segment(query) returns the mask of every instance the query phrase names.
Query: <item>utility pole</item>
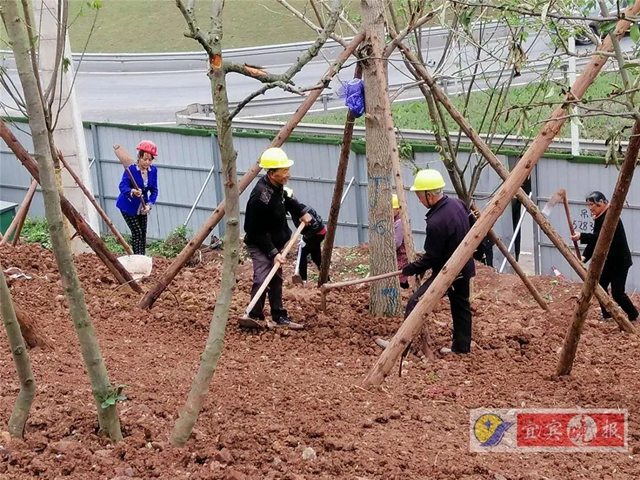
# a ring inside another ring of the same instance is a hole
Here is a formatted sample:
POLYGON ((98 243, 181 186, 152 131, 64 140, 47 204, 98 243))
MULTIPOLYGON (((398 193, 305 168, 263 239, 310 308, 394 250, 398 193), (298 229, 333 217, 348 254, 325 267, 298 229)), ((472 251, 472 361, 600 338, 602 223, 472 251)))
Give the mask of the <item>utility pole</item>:
MULTIPOLYGON (((60 0, 33 0, 35 24, 39 29, 39 49, 38 58, 43 92, 47 89, 55 72, 56 78, 51 114, 55 127, 53 135, 55 145, 61 152, 73 171, 77 174, 86 188, 93 194, 92 182, 89 167, 86 143, 81 116, 73 84, 74 76, 74 69, 67 29, 61 30, 59 27, 60 21, 58 17, 59 7, 60 0), (64 46, 61 63, 56 67, 56 54, 59 44, 64 46), (65 35, 65 39, 59 39, 59 34, 65 35)), ((99 234, 99 219, 98 214, 69 173, 63 169, 62 174, 62 185, 65 196, 81 214, 94 231, 99 234)), ((91 251, 78 236, 72 242, 73 253, 81 253, 91 251)))

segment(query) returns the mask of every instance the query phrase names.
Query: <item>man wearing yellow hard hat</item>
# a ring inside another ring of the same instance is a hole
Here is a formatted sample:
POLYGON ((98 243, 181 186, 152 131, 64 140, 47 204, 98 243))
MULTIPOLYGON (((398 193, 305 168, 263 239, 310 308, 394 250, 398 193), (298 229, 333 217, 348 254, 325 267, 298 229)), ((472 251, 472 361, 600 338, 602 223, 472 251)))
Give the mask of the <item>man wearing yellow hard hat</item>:
MULTIPOLYGON (((264 282, 275 262, 281 265, 286 261, 280 253, 291 237, 292 233, 286 218, 287 211, 295 213, 302 223, 309 224, 312 219, 308 212, 308 208, 295 199, 284 194, 284 186, 290 178, 290 168, 294 163, 281 148, 268 148, 261 156, 259 166, 266 170, 266 175, 259 180, 251 193, 246 207, 245 220, 245 244, 252 261, 254 274, 251 298, 253 298, 264 282)), ((240 321, 241 326, 259 328, 264 322, 264 308, 265 298, 268 293, 271 315, 275 324, 293 329, 304 328, 299 324, 291 321, 283 305, 282 294, 283 277, 281 267, 268 285, 267 292, 263 294, 247 318, 240 321)))
MULTIPOLYGON (((471 227, 471 214, 464 202, 456 198, 451 198, 443 194, 445 183, 441 174, 437 170, 428 169, 417 172, 411 191, 415 192, 421 204, 429 209, 426 215, 426 238, 424 246, 425 253, 402 269, 402 274, 408 276, 417 275, 432 269, 431 276, 417 289, 408 302, 405 313, 405 319, 411 313, 424 293, 428 290, 437 275, 463 240, 471 227)), ((454 353, 463 354, 470 353, 472 330, 472 317, 469 299, 471 278, 475 275, 475 265, 471 257, 446 293, 450 301, 453 324, 453 339, 451 348, 444 348, 439 351, 443 354, 454 353)))

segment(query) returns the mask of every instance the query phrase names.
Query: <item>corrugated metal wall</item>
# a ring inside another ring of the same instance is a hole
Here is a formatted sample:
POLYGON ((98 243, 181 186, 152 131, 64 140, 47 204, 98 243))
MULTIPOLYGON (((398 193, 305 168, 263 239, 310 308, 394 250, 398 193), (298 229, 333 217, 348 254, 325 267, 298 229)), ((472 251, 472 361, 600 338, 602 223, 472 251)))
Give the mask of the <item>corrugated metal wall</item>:
MULTIPOLYGON (((85 129, 88 153, 93 162, 91 170, 97 199, 120 231, 128 232, 127 228, 115 205, 122 168, 113 151, 113 145, 118 143, 132 153, 142 137, 157 143, 160 155, 155 163, 159 170, 159 198, 149 222, 149 238, 164 238, 175 228, 184 223, 203 185, 213 168, 213 174, 187 226, 196 231, 223 198, 217 140, 212 134, 203 131, 179 133, 179 130, 130 128, 114 125, 92 124, 85 129)), ((321 143, 316 140, 291 141, 285 145, 288 155, 295 161, 289 186, 293 189, 300 200, 311 205, 326 219, 328 215, 335 179, 340 150, 339 142, 321 143)), ((366 157, 352 151, 346 181, 355 180, 342 206, 336 242, 341 247, 368 242, 366 157)), ((0 199, 21 203, 31 179, 3 142, 0 146, 0 199)), ((241 135, 235 137, 235 146, 238 152, 238 172, 241 176, 256 160, 269 143, 269 137, 241 135)), ((436 153, 417 152, 413 164, 407 163, 403 168, 404 185, 410 186, 413 181, 413 165, 423 168, 427 166, 440 170, 447 179, 445 170, 436 153)), ((417 249, 421 249, 424 241, 424 216, 426 212, 413 194, 408 194, 409 206, 417 249)), ((499 177, 489 168, 485 168, 476 191, 476 204, 482 208, 491 194, 501 183, 499 177)), ((493 229, 507 244, 512 234, 511 214, 508 209, 493 229)), ((33 150, 30 135, 19 130, 28 128, 25 123, 10 125, 18 139, 28 150, 33 150)), ((35 216, 44 216, 42 200, 39 192, 30 213, 35 216)), ((471 166, 476 159, 468 154, 460 154, 459 160, 463 165, 471 157, 471 166)), ((241 209, 243 212, 249 194, 249 188, 241 197, 241 209)), ((503 259, 495 248, 495 266, 503 259)), ((221 226, 213 232, 220 237, 221 226)), ((465 173, 468 182, 471 168, 465 173)), ((453 194, 452 189, 446 188, 447 194, 453 194)), ((102 233, 107 232, 106 226, 102 225, 102 233)))
MULTIPOLYGON (((539 208, 544 208, 549 198, 561 188, 566 189, 572 218, 577 231, 590 233, 593 228, 593 221, 586 206, 585 198, 592 190, 600 190, 610 199, 619 173, 614 166, 605 167, 601 164, 571 163, 565 160, 545 159, 536 166, 535 186, 539 208)), ((622 219, 633 258, 634 264, 630 271, 626 288, 631 291, 640 288, 640 248, 640 189, 634 188, 640 180, 635 177, 627 198, 627 203, 622 213, 622 219)), ((567 278, 578 279, 575 273, 545 235, 540 231, 540 256, 538 268, 539 273, 551 275, 553 265, 567 278)), ((553 209, 548 217, 553 226, 572 247, 567 219, 562 204, 553 209)))

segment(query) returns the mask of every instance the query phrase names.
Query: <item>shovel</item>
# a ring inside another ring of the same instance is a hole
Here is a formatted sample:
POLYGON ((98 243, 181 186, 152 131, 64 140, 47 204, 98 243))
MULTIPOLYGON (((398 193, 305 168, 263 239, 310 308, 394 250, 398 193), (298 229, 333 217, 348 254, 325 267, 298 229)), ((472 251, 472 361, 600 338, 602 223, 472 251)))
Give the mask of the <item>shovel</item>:
POLYGON ((300 270, 300 266, 302 255, 302 251, 305 245, 304 239, 300 239, 296 262, 295 272, 292 278, 292 284, 303 284, 303 281, 299 272, 300 270))
MULTIPOLYGON (((239 326, 246 328, 252 328, 257 329, 261 328, 261 324, 257 321, 249 317, 249 314, 265 291, 273 277, 281 266, 280 262, 274 262, 274 265, 259 289, 252 299, 247 307, 243 316, 239 320, 239 326)), ((282 257, 286 257, 290 250, 297 240, 306 225, 302 221, 281 253, 282 257)), ((290 328, 295 329, 299 329, 303 328, 302 325, 296 324, 292 322, 290 328)), ((267 327, 271 328, 275 325, 269 322, 267 327)))
POLYGON ((322 311, 326 313, 326 295, 329 290, 342 287, 367 283, 392 277, 398 276, 402 273, 402 269, 397 271, 391 272, 374 276, 368 276, 364 278, 341 282, 335 283, 327 283, 323 284, 320 288, 321 292, 321 307, 322 311))
MULTIPOLYGON (((568 200, 566 194, 566 190, 560 189, 552 196, 543 209, 542 212, 544 215, 548 216, 553 208, 561 201, 563 202, 564 206, 565 214, 567 219, 570 232, 571 236, 575 234, 573 223, 570 213, 568 200)), ((578 259, 582 258, 578 242, 573 240, 575 250, 577 255, 578 259)))

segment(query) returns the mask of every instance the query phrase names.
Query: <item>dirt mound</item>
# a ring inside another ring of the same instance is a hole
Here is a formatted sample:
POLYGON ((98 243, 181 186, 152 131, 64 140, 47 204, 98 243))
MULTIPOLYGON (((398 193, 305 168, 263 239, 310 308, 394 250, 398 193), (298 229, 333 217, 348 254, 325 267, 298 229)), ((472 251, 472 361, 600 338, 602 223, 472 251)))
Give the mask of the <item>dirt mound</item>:
MULTIPOLYGON (((366 392, 358 384, 381 352, 372 340, 394 334, 402 319, 379 318, 368 314, 368 289, 354 287, 329 293, 327 314, 319 312, 320 295, 312 285, 286 287, 285 304, 293 318, 308 325, 305 331, 272 331, 255 334, 238 330, 235 321, 248 304, 251 281, 251 263, 241 264, 224 349, 204 410, 185 449, 175 449, 168 444, 169 434, 195 374, 215 303, 222 253, 207 252, 196 267, 183 270, 150 312, 136 309, 137 296, 117 287, 106 268, 91 254, 76 258, 81 278, 112 383, 129 386, 124 392, 130 399, 118 406, 126 440, 114 446, 98 435, 96 410, 52 254, 34 245, 0 249, 0 260, 5 267, 16 266, 33 278, 12 281, 13 297, 55 345, 55 350, 31 349, 30 354, 38 387, 24 442, 0 438, 0 479, 67 478, 81 479, 146 478, 179 479, 303 478, 572 479, 633 479, 640 474, 636 456, 640 451, 638 375, 634 358, 640 356, 639 340, 619 332, 615 324, 599 322, 596 304, 591 309, 571 378, 551 379, 580 285, 539 276, 532 279, 553 309, 548 315, 538 307, 517 278, 480 267, 474 289, 474 342, 472 355, 449 357, 429 363, 414 355, 408 357, 400 379, 396 369, 381 388, 366 392), (628 454, 469 454, 469 409, 480 408, 628 408, 630 427, 628 454)), ((5 335, 0 335, 0 432, 5 429, 19 387, 5 335)), ((334 258, 332 275, 339 279, 357 276, 366 260, 366 249, 340 249, 334 258)), ((443 300, 428 320, 435 346, 449 346, 451 323, 448 302, 443 300)), ((156 258, 153 273, 163 272, 169 261, 156 258)))

